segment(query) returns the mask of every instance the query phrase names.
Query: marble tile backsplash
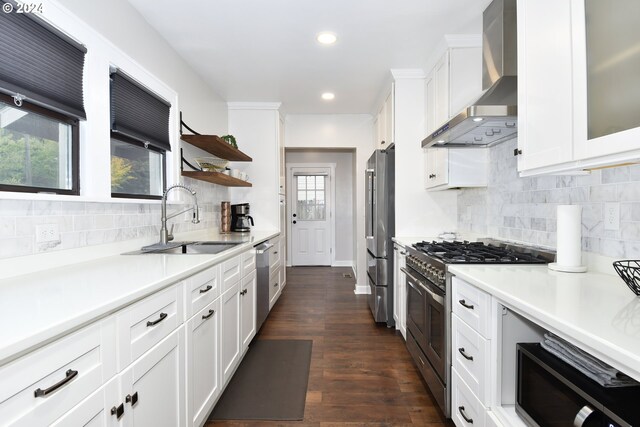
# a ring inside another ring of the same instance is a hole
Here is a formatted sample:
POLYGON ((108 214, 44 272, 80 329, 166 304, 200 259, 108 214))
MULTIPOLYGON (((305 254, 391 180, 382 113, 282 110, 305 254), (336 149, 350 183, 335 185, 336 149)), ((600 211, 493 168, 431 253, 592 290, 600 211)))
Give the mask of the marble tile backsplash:
MULTIPOLYGON (((8 258, 45 252, 77 248, 141 238, 159 236, 161 209, 159 202, 117 203, 43 201, 0 199, 0 258, 8 258), (60 234, 60 240, 43 243, 36 242, 36 227, 43 224, 57 224, 60 234)), ((228 189, 185 178, 184 184, 193 188, 197 192, 201 223, 191 224, 191 212, 169 220, 171 224, 175 224, 174 233, 218 227, 220 218, 220 201, 229 199, 228 189)), ((177 204, 168 204, 168 213, 175 212, 185 207, 177 204)), ((192 203, 188 196, 181 199, 186 203, 192 203)))
POLYGON ((621 259, 640 259, 640 164, 594 171, 590 175, 574 176, 546 176, 522 178, 518 176, 516 160, 512 153, 518 142, 514 140, 490 148, 489 184, 486 188, 461 190, 458 195, 458 226, 460 230, 498 238, 555 248, 556 244, 556 207, 560 204, 578 204, 582 206, 582 240, 583 250, 621 259), (606 202, 620 202, 620 230, 604 230, 604 206, 606 202))

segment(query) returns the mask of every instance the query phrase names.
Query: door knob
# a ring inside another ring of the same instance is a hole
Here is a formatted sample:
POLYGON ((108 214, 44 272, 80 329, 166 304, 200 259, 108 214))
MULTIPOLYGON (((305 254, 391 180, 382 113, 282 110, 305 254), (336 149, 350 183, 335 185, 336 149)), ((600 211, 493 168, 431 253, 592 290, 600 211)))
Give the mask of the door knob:
POLYGON ((298 222, 295 220, 293 220, 292 223, 295 224, 298 222))
POLYGON ((297 214, 295 213, 292 215, 295 219, 297 216, 297 214))

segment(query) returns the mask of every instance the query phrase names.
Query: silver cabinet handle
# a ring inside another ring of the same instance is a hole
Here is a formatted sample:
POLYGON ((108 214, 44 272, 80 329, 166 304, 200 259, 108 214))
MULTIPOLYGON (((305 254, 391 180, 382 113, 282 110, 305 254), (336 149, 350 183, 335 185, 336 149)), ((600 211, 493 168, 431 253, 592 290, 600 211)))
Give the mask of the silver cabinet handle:
POLYGON ((474 360, 473 356, 468 355, 463 347, 459 348, 458 349, 459 353, 466 359, 472 361, 474 360))
POLYGON ((582 427, 589 417, 594 411, 590 406, 586 405, 584 405, 577 414, 574 420, 573 425, 575 427, 582 427))
POLYGON ((78 371, 69 369, 65 374, 65 378, 54 384, 48 388, 44 389, 44 390, 39 388, 34 391, 34 397, 38 398, 39 397, 45 397, 60 388, 67 384, 71 381, 78 375, 78 371))
POLYGON ((468 417, 466 414, 464 406, 459 406, 458 409, 460 414, 467 423, 472 424, 473 424, 473 419, 468 417))
POLYGON ((459 300, 459 304, 468 309, 473 310, 474 310, 474 305, 467 304, 465 300, 464 299, 460 299, 462 300, 459 300))

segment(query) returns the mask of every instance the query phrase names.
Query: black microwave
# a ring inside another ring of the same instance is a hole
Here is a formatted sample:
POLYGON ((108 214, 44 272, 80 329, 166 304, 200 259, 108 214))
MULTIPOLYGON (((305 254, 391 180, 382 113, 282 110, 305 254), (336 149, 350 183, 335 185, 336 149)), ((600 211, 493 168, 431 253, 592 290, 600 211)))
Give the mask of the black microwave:
POLYGON ((605 388, 542 348, 539 343, 518 343, 517 348, 517 367, 516 412, 527 425, 537 427, 619 427, 640 426, 640 387, 605 388))

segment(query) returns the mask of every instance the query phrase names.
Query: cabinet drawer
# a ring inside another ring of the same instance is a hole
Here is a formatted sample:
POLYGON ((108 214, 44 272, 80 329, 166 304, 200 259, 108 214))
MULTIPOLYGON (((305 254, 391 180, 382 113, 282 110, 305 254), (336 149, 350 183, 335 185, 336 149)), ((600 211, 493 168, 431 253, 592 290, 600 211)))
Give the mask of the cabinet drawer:
POLYGON ((460 377, 455 369, 452 369, 452 398, 451 417, 457 427, 485 427, 486 424, 485 419, 487 412, 485 408, 460 377))
POLYGON ((234 285, 241 279, 242 275, 242 255, 239 255, 224 262, 223 261, 222 268, 222 293, 226 292, 230 288, 234 285))
POLYGON ((475 287, 453 276, 452 281, 452 311, 461 319, 478 332, 484 337, 490 339, 489 332, 489 322, 491 302, 491 296, 475 287))
POLYGON ((179 290, 183 284, 170 286, 171 287, 146 298, 123 310, 118 316, 118 340, 119 344, 118 359, 118 368, 119 372, 168 335, 182 323, 183 317, 181 308, 182 302, 179 290))
POLYGON ((270 251, 270 275, 281 265, 281 250, 280 237, 270 240, 270 242, 274 245, 270 251))
POLYGON ((277 300, 279 296, 280 286, 279 274, 279 270, 271 272, 269 283, 269 309, 271 309, 277 300))
POLYGON ((242 259, 242 278, 252 273, 256 268, 256 257, 255 250, 251 249, 241 255, 242 259))
POLYGON ((452 354, 453 366, 464 381, 479 400, 484 406, 488 404, 490 392, 489 384, 490 380, 489 375, 490 365, 489 361, 490 347, 490 341, 486 340, 477 332, 467 325, 456 314, 452 314, 452 354))
POLYGON ((107 379, 115 374, 115 343, 114 322, 99 322, 52 343, 0 368, 0 424, 14 426, 31 426, 48 425, 60 417, 100 387, 107 379))
POLYGON ((220 294, 220 267, 219 265, 201 272, 194 275, 185 282, 186 296, 186 315, 185 320, 187 320, 207 305, 217 298, 220 294))

